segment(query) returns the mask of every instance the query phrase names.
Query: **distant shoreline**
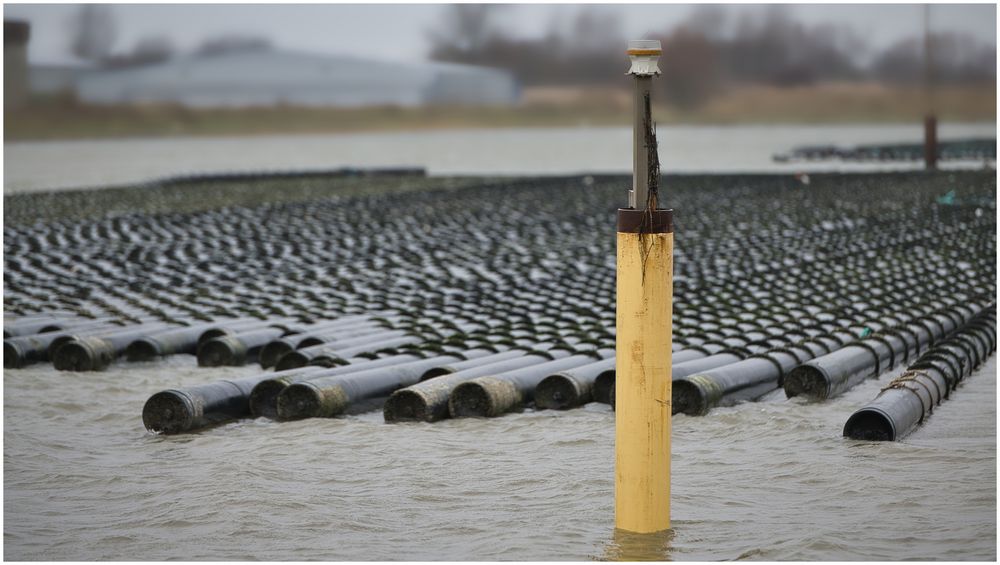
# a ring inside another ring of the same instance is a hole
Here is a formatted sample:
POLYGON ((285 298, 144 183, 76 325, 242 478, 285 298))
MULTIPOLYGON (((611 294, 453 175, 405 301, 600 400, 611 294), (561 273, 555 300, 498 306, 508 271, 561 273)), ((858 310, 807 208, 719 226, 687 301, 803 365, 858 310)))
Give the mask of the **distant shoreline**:
MULTIPOLYGON (((196 109, 172 105, 89 106, 66 99, 37 100, 23 108, 5 112, 4 141, 147 137, 212 136, 248 136, 286 134, 373 132, 522 127, 629 126, 631 118, 629 93, 605 88, 526 88, 521 105, 510 107, 439 106, 414 108, 384 107, 343 108, 277 107, 196 109)), ((924 101, 920 88, 892 88, 881 85, 845 83, 788 88, 748 85, 734 87, 693 109, 683 110, 661 105, 654 111, 659 124, 709 125, 895 123, 912 123, 923 119, 924 101)), ((954 122, 996 121, 996 84, 975 87, 965 86, 945 87, 935 90, 935 106, 940 120, 954 122)))

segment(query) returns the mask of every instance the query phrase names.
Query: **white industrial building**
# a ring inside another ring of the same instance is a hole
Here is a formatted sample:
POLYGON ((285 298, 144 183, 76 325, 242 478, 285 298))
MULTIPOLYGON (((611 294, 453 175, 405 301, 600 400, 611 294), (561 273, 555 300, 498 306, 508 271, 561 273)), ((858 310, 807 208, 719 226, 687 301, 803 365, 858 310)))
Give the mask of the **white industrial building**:
POLYGON ((82 102, 97 104, 144 103, 175 103, 192 107, 266 106, 280 104, 307 106, 364 106, 377 105, 416 106, 430 104, 505 105, 517 103, 519 87, 514 77, 506 71, 474 66, 442 63, 391 63, 344 56, 319 55, 280 50, 256 49, 205 55, 182 56, 160 64, 120 69, 93 70, 80 76, 76 83, 77 95, 82 102))

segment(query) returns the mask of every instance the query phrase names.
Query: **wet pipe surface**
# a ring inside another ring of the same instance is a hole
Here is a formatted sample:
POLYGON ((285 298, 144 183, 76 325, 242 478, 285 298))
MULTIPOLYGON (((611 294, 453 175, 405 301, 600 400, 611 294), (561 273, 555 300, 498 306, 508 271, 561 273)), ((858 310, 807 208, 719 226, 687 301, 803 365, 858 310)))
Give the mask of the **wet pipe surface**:
MULTIPOLYGON (((15 517, 5 534, 6 556, 26 558, 289 558, 665 558, 885 559, 963 557, 995 560, 995 498, 989 496, 996 465, 985 453, 975 414, 996 411, 991 379, 974 376, 943 404, 909 445, 888 449, 839 437, 845 417, 876 395, 880 383, 867 382, 822 405, 783 400, 732 408, 695 421, 679 415, 675 428, 674 535, 650 541, 611 532, 611 414, 597 403, 571 412, 534 411, 494 421, 459 420, 430 426, 384 426, 378 411, 330 421, 246 421, 182 437, 144 435, 139 415, 146 397, 163 388, 223 390, 207 423, 229 422, 227 399, 240 415, 245 391, 261 377, 299 379, 295 368, 281 375, 252 366, 195 368, 196 341, 246 333, 258 326, 315 334, 326 343, 381 334, 409 322, 421 337, 445 336, 434 347, 352 357, 350 364, 308 365, 328 376, 302 383, 340 383, 320 397, 333 407, 378 380, 403 379, 417 360, 437 359, 433 374, 444 376, 494 354, 493 364, 528 356, 514 346, 532 347, 534 364, 576 358, 567 348, 585 312, 613 328, 613 218, 628 178, 493 180, 393 179, 388 186, 408 187, 406 197, 360 196, 342 180, 263 180, 236 185, 182 185, 162 190, 23 199, 5 209, 6 309, 5 327, 37 345, 75 334, 110 336, 103 326, 127 316, 126 327, 175 319, 193 324, 187 330, 155 334, 168 358, 134 363, 119 355, 103 373, 61 373, 36 360, 24 370, 7 370, 5 513, 15 517), (430 245, 430 259, 379 245, 382 225, 434 232, 438 207, 463 218, 437 232, 457 236, 437 243, 412 236, 415 246, 430 245), (367 303, 381 295, 441 297, 400 310, 367 303), (358 214, 339 229, 318 217, 340 206, 358 214), (38 332, 46 327, 73 325, 34 312, 89 318, 70 332, 38 332), (284 251, 281 242, 320 235, 328 240, 295 244, 318 262, 284 251), (471 252, 488 242, 512 258, 496 262, 471 252), (572 319, 545 315, 553 298, 572 319), (307 320, 297 313, 307 305, 324 306, 307 320), (126 212, 138 200, 152 216, 126 212), (873 528, 860 516, 878 515, 883 527, 873 528), (219 189, 204 201, 195 198, 209 186, 219 189), (485 289, 473 296, 466 278, 485 289), (437 542, 415 548, 415 536, 437 542), (933 495, 911 485, 933 485, 933 495), (491 328, 475 334, 478 320, 491 328)), ((787 177, 667 177, 671 206, 677 208, 674 374, 728 365, 729 398, 775 385, 779 346, 797 357, 842 349, 845 342, 884 331, 860 316, 893 327, 927 316, 908 344, 960 315, 957 303, 995 281, 995 179, 988 173, 814 176, 808 186, 787 177)), ((550 374, 571 379, 573 398, 610 400, 594 380, 607 376, 606 361, 579 354, 588 364, 550 374)), ((528 364, 515 384, 526 407, 527 376, 528 364)))
MULTIPOLYGON (((202 367, 262 364, 258 376, 153 397, 142 414, 149 430, 179 432, 257 414, 278 416, 284 387, 319 379, 307 396, 283 403, 296 418, 342 414, 352 405, 385 400, 386 421, 497 416, 532 405, 540 382, 608 358, 615 345, 613 214, 627 179, 613 177, 440 181, 413 175, 398 176, 396 184, 424 184, 399 191, 388 174, 360 179, 391 187, 380 194, 356 195, 358 177, 312 175, 180 179, 153 187, 70 193, 69 200, 85 198, 94 211, 104 199, 136 198, 177 200, 173 192, 217 187, 233 206, 185 212, 106 214, 93 217, 30 221, 63 212, 45 207, 51 195, 22 195, 10 202, 5 227, 5 364, 9 369, 45 361, 67 371, 102 370, 119 358, 138 360, 184 353, 196 354, 202 367), (257 384, 271 388, 267 402, 252 412, 249 400, 257 384), (308 365, 324 369, 273 379, 266 366, 285 372, 308 365)), ((846 350, 872 332, 901 331, 919 319, 947 315, 957 302, 983 308, 994 291, 995 181, 988 173, 816 175, 809 179, 770 175, 666 177, 668 205, 676 207, 674 362, 680 376, 672 396, 673 411, 704 415, 715 406, 755 399, 781 386, 786 374, 812 359, 846 350)), ((589 371, 575 383, 574 407, 593 399, 594 382, 610 373, 589 371)), ((945 336, 941 322, 927 331, 926 342, 945 336)))

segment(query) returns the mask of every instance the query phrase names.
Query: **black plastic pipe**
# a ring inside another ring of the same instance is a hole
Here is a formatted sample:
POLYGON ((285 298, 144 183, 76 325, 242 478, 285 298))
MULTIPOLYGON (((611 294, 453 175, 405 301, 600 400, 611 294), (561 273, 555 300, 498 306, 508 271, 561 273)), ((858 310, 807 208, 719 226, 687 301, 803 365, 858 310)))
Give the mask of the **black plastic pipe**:
POLYGON ((123 353, 128 344, 135 340, 168 327, 166 323, 149 323, 91 335, 73 337, 57 345, 59 338, 53 341, 54 347, 50 347, 50 355, 55 369, 63 371, 98 371, 104 369, 123 353))
POLYGON ((198 346, 197 351, 198 365, 202 367, 231 366, 240 366, 250 363, 255 362, 262 347, 277 337, 282 336, 285 330, 275 327, 266 327, 232 335, 227 335, 209 339, 198 346))
MULTIPOLYGON (((734 349, 724 349, 718 347, 713 349, 721 352, 699 358, 692 359, 672 364, 672 381, 686 376, 731 364, 740 361, 752 353, 749 349, 741 353, 734 349)), ((597 375, 594 381, 592 391, 593 399, 598 402, 614 405, 613 398, 613 392, 617 378, 613 366, 610 370, 604 371, 597 375)))
POLYGON ((910 360, 918 353, 954 331, 977 312, 981 305, 970 308, 963 304, 917 318, 897 328, 891 328, 867 338, 858 340, 830 353, 810 360, 794 368, 784 380, 783 385, 787 398, 801 395, 814 400, 822 400, 835 397, 866 379, 875 377, 910 360))
MULTIPOLYGON (((744 360, 706 371, 696 373, 673 380, 672 387, 673 413, 684 413, 690 415, 705 415, 714 407, 734 404, 743 400, 754 400, 781 386, 781 378, 800 363, 824 352, 820 345, 806 340, 792 346, 754 355, 744 360)), ((846 332, 838 332, 845 341, 851 338, 846 332)))
POLYGON ((594 361, 613 357, 616 352, 612 349, 604 349, 585 353, 581 353, 539 364, 476 378, 458 385, 450 394, 448 405, 451 418, 468 417, 495 417, 521 408, 534 400, 535 389, 541 381, 555 372, 577 368, 586 365, 592 365, 594 361))
POLYGON ((139 338, 129 344, 125 350, 125 358, 131 362, 148 361, 161 357, 179 354, 196 354, 199 338, 210 324, 198 324, 190 326, 170 329, 139 338))
MULTIPOLYGON (((501 373, 570 356, 571 352, 563 349, 520 351, 520 355, 486 364, 468 367, 443 376, 437 376, 395 392, 389 397, 384 406, 385 422, 414 421, 434 422, 449 417, 448 401, 452 391, 460 384, 481 376, 501 373)), ((455 368, 471 362, 455 363, 455 368)), ((487 360, 494 356, 489 356, 472 362, 487 360)), ((434 370, 425 372, 425 376, 434 370)))
POLYGON ((311 377, 292 384, 281 393, 277 400, 278 416, 283 419, 295 419, 319 417, 333 417, 343 413, 351 406, 387 397, 397 390, 420 382, 421 377, 427 369, 462 358, 470 359, 484 357, 494 352, 486 349, 473 349, 460 354, 438 356, 338 375, 311 377))
POLYGON ((360 336, 355 338, 326 343, 292 351, 285 354, 277 362, 275 366, 277 370, 282 370, 312 364, 320 364, 327 367, 346 364, 345 359, 361 353, 374 352, 382 349, 398 347, 404 345, 414 344, 423 340, 416 336, 408 335, 406 331, 396 330, 386 330, 376 333, 360 336))
POLYGON ((250 401, 251 414, 256 417, 278 418, 278 397, 287 387, 304 379, 345 374, 412 361, 423 358, 420 354, 412 353, 385 357, 373 360, 360 358, 351 360, 351 364, 330 368, 314 365, 308 365, 298 368, 289 369, 272 373, 276 377, 259 382, 251 392, 250 401), (314 371, 302 373, 298 371, 308 368, 314 371))
POLYGON ((75 327, 71 331, 49 332, 39 334, 15 336, 4 340, 4 368, 21 368, 35 363, 49 360, 52 347, 57 341, 63 342, 88 335, 111 332, 125 329, 121 326, 112 325, 106 322, 96 322, 93 326, 75 327))
POLYGON ((996 312, 991 306, 958 331, 956 335, 930 349, 907 368, 905 372, 883 388, 875 399, 852 414, 845 424, 843 435, 852 439, 871 441, 895 441, 903 438, 919 425, 933 412, 933 408, 949 396, 962 380, 983 363, 996 348, 996 312))
POLYGON ((535 390, 534 397, 536 407, 543 409, 558 409, 563 410, 581 406, 591 401, 593 397, 594 382, 603 373, 610 372, 614 376, 615 366, 615 357, 610 357, 602 360, 550 374, 540 381, 535 390))
POLYGON ((361 320, 354 325, 348 326, 340 325, 307 330, 301 333, 284 336, 270 342, 263 347, 260 353, 260 363, 263 368, 267 368, 275 366, 285 354, 295 350, 319 345, 328 344, 386 331, 386 328, 368 320, 361 320))
POLYGON ((142 413, 144 426, 150 431, 168 434, 174 434, 198 430, 216 424, 222 423, 250 416, 249 396, 254 386, 261 381, 272 377, 273 373, 264 373, 238 379, 222 380, 207 384, 181 389, 171 389, 159 392, 150 397, 145 404, 142 413))

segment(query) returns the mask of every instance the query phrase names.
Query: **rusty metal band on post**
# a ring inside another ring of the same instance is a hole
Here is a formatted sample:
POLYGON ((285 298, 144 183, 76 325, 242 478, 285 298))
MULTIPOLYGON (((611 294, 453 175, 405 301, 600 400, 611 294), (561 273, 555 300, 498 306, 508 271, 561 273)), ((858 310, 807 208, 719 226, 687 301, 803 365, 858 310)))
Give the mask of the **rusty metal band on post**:
POLYGON ((673 233, 672 209, 640 210, 628 208, 619 208, 617 215, 617 232, 622 233, 673 233))
POLYGON ((628 49, 625 53, 629 56, 654 56, 659 57, 662 53, 662 49, 628 49))

